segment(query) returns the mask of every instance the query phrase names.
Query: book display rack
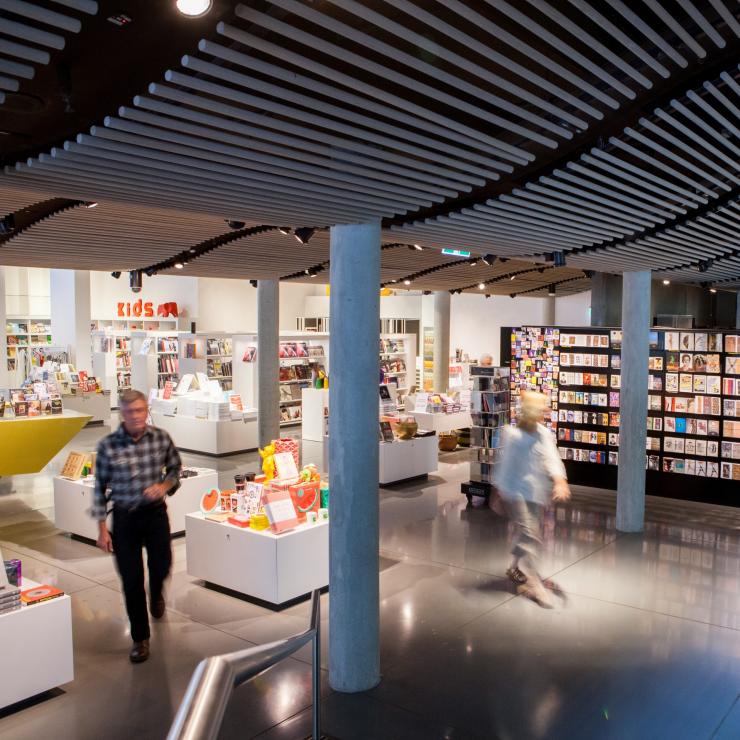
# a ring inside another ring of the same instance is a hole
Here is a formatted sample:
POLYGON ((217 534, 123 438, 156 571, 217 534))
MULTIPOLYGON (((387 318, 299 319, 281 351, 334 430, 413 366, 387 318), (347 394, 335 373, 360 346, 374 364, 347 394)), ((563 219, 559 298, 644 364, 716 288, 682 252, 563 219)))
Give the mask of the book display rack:
POLYGON ((320 374, 326 375, 326 358, 324 345, 305 340, 294 341, 280 341, 279 347, 280 399, 280 426, 296 425, 302 422, 303 410, 302 396, 303 390, 311 388, 313 383, 320 374))
POLYGON ((51 324, 50 319, 12 316, 6 319, 6 334, 7 370, 10 375, 9 381, 11 385, 16 385, 29 373, 33 348, 43 348, 52 345, 51 324))
POLYGON ((100 381, 105 389, 110 391, 112 402, 117 403, 118 395, 123 391, 132 388, 132 377, 131 334, 127 332, 105 331, 92 332, 92 363, 93 373, 100 381))
POLYGON ((473 366, 470 371, 474 386, 471 392, 471 414, 473 426, 470 431, 470 481, 461 485, 462 492, 471 504, 473 496, 488 497, 493 489, 493 479, 495 467, 500 459, 503 429, 510 424, 510 411, 512 404, 510 387, 511 383, 511 370, 507 367, 489 367, 473 366))
MULTIPOLYGON (((646 454, 647 493, 738 506, 735 488, 740 480, 740 333, 729 331, 652 329, 650 333, 646 454)), ((615 489, 619 456, 622 331, 618 329, 586 328, 524 327, 507 331, 512 371, 512 391, 515 395, 522 386, 549 389, 552 401, 551 425, 571 482, 615 489)))
POLYGON ((179 342, 176 334, 166 332, 134 331, 131 336, 132 358, 131 383, 134 388, 145 393, 154 388, 163 389, 168 381, 175 385, 179 379, 179 363, 178 350, 179 342))
POLYGON ((195 334, 180 334, 179 345, 179 371, 181 375, 190 374, 204 373, 209 380, 217 380, 223 390, 231 390, 233 386, 233 338, 229 335, 218 333, 197 333, 195 334))
POLYGON ((381 334, 379 345, 379 362, 384 378, 383 383, 395 386, 399 408, 403 408, 403 401, 416 381, 416 357, 415 353, 416 337, 412 334, 381 334))

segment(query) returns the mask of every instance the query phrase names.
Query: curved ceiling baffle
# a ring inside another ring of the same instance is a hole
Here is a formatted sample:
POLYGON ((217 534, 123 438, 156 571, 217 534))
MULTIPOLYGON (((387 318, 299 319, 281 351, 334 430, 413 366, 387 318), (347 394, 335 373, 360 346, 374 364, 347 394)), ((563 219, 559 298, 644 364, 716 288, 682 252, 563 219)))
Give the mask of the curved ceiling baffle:
POLYGON ((82 27, 82 22, 78 15, 95 15, 98 11, 98 3, 91 0, 66 0, 56 3, 65 7, 63 12, 23 0, 0 0, 0 106, 5 103, 7 97, 20 91, 24 80, 32 80, 36 73, 36 67, 50 65, 54 52, 64 49, 66 42, 65 34, 78 34, 82 27))
MULTIPOLYGON (((383 220, 385 241, 417 243, 432 249, 383 253, 383 283, 448 262, 437 250, 445 246, 540 263, 556 252, 565 252, 568 266, 515 275, 519 292, 547 288, 561 274, 563 292, 587 288, 583 270, 619 271, 649 266, 684 281, 729 280, 740 273, 728 242, 738 243, 737 212, 731 195, 738 176, 738 0, 677 3, 660 0, 555 3, 548 1, 465 3, 458 0, 387 0, 383 3, 330 0, 317 5, 289 0, 266 0, 254 8, 242 6, 174 70, 86 134, 14 168, 1 180, 73 197, 134 209, 135 203, 207 219, 235 218, 252 225, 267 223, 316 227, 371 218, 383 220), (715 259, 700 276, 694 263, 715 259)), ((299 274, 328 260, 328 234, 319 230, 306 246, 276 231, 238 239, 208 252, 186 268, 188 274, 303 278, 299 274)), ((472 267, 464 262, 418 276, 411 288, 480 290, 477 285, 522 265, 472 267)), ((122 246, 115 257, 137 266, 167 260, 198 240, 188 237, 169 251, 133 261, 122 246)))

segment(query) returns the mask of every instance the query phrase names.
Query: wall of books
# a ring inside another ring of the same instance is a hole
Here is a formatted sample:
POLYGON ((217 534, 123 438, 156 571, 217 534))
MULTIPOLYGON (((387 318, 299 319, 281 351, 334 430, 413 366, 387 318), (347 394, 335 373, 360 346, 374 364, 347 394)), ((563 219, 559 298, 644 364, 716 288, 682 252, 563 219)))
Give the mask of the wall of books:
MULTIPOLYGON (((740 333, 728 331, 653 329, 650 333, 646 459, 647 493, 736 505, 740 505, 736 484, 740 479, 740 333)), ((505 330, 512 373, 512 407, 522 388, 531 388, 550 393, 552 404, 550 426, 557 437, 557 443, 572 482, 615 488, 619 458, 621 370, 621 330, 596 328, 521 327, 505 330)))

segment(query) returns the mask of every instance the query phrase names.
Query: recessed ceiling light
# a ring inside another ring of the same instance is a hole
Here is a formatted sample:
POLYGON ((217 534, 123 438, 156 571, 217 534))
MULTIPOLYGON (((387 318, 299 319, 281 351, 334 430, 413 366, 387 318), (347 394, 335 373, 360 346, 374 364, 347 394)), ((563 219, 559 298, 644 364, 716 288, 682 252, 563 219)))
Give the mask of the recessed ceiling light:
POLYGON ((667 286, 671 284, 669 283, 672 282, 668 279, 665 279, 662 281, 663 285, 667 286))
POLYGON ((484 290, 485 289, 485 285, 484 283, 480 283, 478 286, 478 287, 480 290, 484 290))
POLYGON ((189 17, 199 17, 209 12, 212 6, 212 0, 176 0, 176 6, 180 13, 189 17))
POLYGON ((402 282, 404 282, 404 285, 408 286, 411 285, 411 280, 407 279, 406 279, 402 282))
POLYGON ((176 262, 173 266, 177 269, 182 269, 184 268, 184 264, 181 262, 176 262))
POLYGON ((422 246, 418 244, 414 244, 413 247, 414 249, 418 251, 422 251, 423 249, 423 247, 422 246))
POLYGON ((717 293, 717 289, 715 288, 711 288, 710 287, 709 292, 715 294, 717 293))
POLYGON ((510 278, 511 281, 515 280, 516 276, 515 275, 511 275, 510 278))
POLYGON ((91 209, 96 207, 99 205, 98 202, 93 201, 85 203, 85 207, 89 209, 91 209))

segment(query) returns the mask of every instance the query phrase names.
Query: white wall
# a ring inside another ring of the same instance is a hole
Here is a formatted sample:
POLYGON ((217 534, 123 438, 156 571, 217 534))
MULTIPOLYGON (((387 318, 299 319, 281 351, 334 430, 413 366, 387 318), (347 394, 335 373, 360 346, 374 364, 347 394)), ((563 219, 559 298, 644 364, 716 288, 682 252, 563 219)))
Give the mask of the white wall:
POLYGON ((556 309, 555 324, 559 326, 590 326, 591 320, 591 291, 587 291, 577 294, 556 299, 556 309))
MULTIPOLYGON (((396 295, 380 297, 380 318, 422 319, 422 297, 420 293, 408 293, 404 291, 396 295)), ((310 317, 330 317, 330 297, 325 295, 325 291, 320 295, 308 296, 305 300, 305 313, 301 314, 310 317)))
POLYGON ((502 326, 518 326, 526 324, 541 324, 544 316, 544 302, 543 298, 525 297, 492 296, 487 300, 484 295, 466 294, 460 294, 452 296, 450 349, 453 356, 458 348, 469 355, 471 359, 477 359, 484 353, 492 354, 495 365, 500 363, 500 330, 502 326))
POLYGON ((50 317, 50 270, 46 268, 31 268, 7 266, 5 270, 5 305, 8 315, 17 316, 50 317))

